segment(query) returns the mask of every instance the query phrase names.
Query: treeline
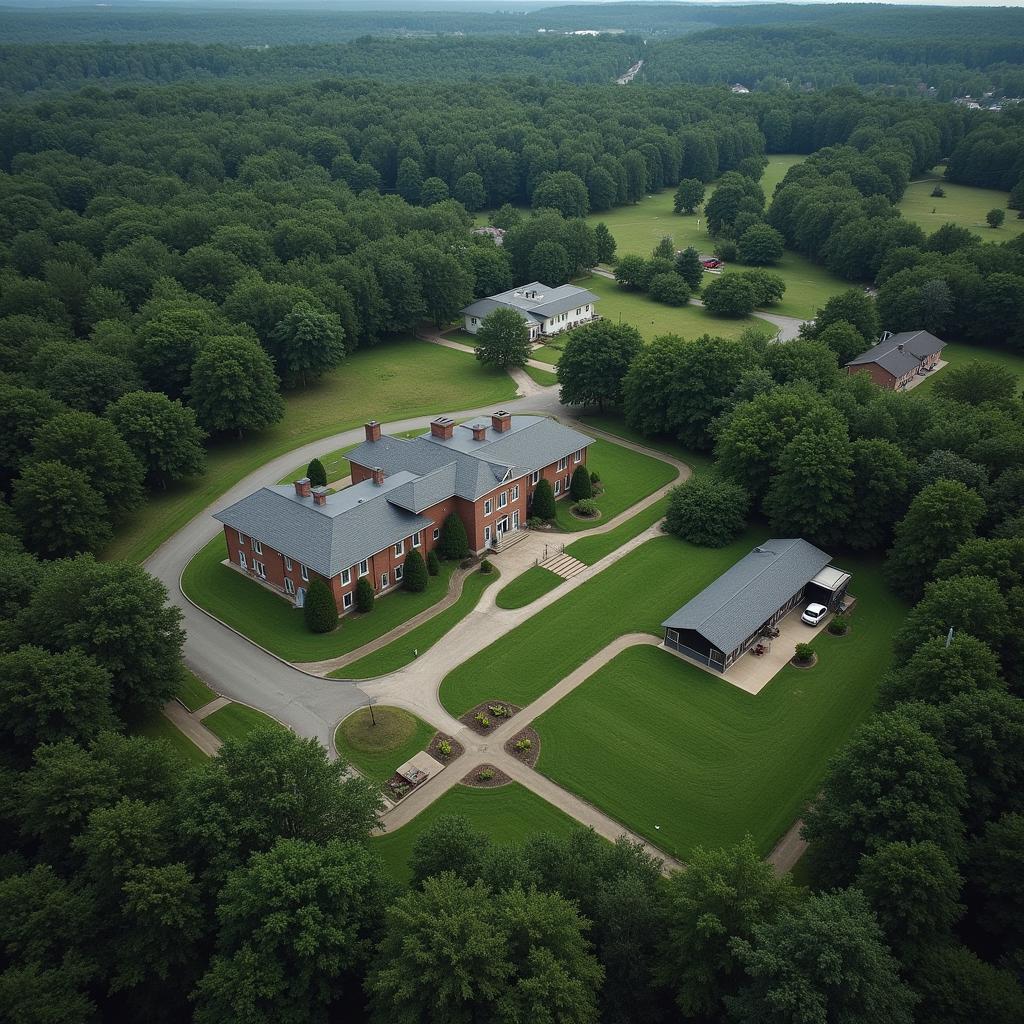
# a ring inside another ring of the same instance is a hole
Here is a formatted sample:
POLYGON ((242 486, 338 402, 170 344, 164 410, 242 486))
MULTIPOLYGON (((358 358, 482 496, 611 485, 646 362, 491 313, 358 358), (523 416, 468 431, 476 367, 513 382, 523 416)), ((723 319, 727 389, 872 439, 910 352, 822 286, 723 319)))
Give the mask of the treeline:
POLYGON ((222 44, 203 46, 188 43, 7 45, 0 47, 0 97, 6 92, 11 99, 41 90, 58 90, 132 82, 163 84, 184 80, 228 79, 282 81, 331 76, 383 78, 389 81, 487 79, 530 76, 579 83, 611 82, 637 60, 643 45, 636 36, 572 37, 553 35, 521 38, 507 36, 412 38, 363 37, 344 44, 275 45, 264 48, 245 48, 222 44))

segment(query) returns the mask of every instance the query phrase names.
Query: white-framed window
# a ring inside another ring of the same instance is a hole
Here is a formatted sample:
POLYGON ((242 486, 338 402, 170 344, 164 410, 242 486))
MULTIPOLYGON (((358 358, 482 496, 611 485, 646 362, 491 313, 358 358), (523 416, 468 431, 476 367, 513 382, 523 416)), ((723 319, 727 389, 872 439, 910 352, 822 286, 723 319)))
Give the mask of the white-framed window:
POLYGON ((389 574, 385 572, 381 574, 380 581, 380 589, 383 590, 387 589, 389 585, 389 574))
POLYGON ((574 463, 578 464, 582 462, 583 453, 581 449, 574 453, 574 463))
POLYGON ((346 585, 350 584, 351 580, 351 568, 347 568, 343 570, 342 569, 341 578, 342 585, 346 585))
POLYGON ((412 540, 412 548, 419 548, 421 545, 421 536, 419 532, 418 532, 413 535, 412 540))
POLYGON ((295 587, 293 581, 288 577, 286 577, 284 583, 285 581, 285 589, 287 594, 293 595, 295 591, 295 587))
POLYGON ((440 538, 440 528, 434 527, 432 533, 432 539, 436 541, 440 538))
POLYGON ((359 564, 358 575, 361 577, 368 575, 369 571, 368 560, 364 558, 359 564))
POLYGON ((398 541, 394 546, 394 553, 396 556, 404 553, 404 541, 398 541))
POLYGON ((284 556, 284 562, 286 570, 290 572, 292 570, 293 566, 291 558, 287 556, 284 556))
POLYGON ((246 536, 240 531, 236 531, 238 537, 238 541, 240 545, 244 545, 246 541, 246 536))
POLYGON ((246 556, 244 552, 238 551, 238 558, 240 567, 247 570, 247 561, 246 556))
POLYGON ((520 489, 518 484, 513 486, 511 494, 511 499, 513 502, 518 500, 520 496, 520 489))
POLYGON ((347 609, 351 608, 353 603, 353 595, 351 591, 343 595, 343 607, 347 609))
POLYGON ((309 576, 308 569, 305 565, 300 563, 300 572, 302 580, 308 582, 309 580, 309 576))
POLYGON ((561 491, 561 480, 555 480, 553 491, 555 496, 559 495, 561 491))
POLYGON ((498 503, 498 507, 503 508, 507 506, 508 502, 508 491, 503 491, 499 493, 498 503))
POLYGON ((533 472, 531 476, 531 484, 535 485, 539 483, 540 477, 540 470, 533 472))
POLYGON ((478 323, 478 319, 475 317, 471 317, 471 323, 472 325, 476 325, 478 323))
POLYGON ((484 503, 484 515, 487 516, 491 515, 493 510, 493 504, 492 499, 486 499, 484 503))
POLYGON ((576 311, 576 316, 579 316, 581 313, 581 308, 577 308, 576 311))
POLYGON ((402 581, 404 574, 404 566, 396 566, 394 570, 394 578, 396 582, 402 581))
POLYGON ((263 554, 262 544, 254 538, 252 540, 252 548, 256 554, 263 554))
POLYGON ((265 579, 266 577, 265 567, 262 562, 254 559, 253 564, 253 570, 260 578, 265 579))
POLYGON ((566 469, 568 464, 568 457, 563 457, 558 460, 557 470, 561 471, 566 469))
POLYGON ((484 528, 484 538, 485 544, 489 544, 491 539, 491 526, 487 524, 484 528))

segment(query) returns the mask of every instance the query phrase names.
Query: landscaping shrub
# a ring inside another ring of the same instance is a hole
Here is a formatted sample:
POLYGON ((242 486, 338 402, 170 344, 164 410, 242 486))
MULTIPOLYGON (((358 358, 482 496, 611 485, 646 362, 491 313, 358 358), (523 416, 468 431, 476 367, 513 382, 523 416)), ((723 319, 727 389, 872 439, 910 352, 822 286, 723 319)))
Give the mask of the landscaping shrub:
POLYGON ((436 750, 439 755, 444 758, 450 757, 452 753, 452 745, 450 741, 446 740, 440 740, 436 746, 436 750))
POLYGON ((555 515, 555 500, 552 486, 548 480, 542 478, 536 486, 533 497, 532 510, 533 516, 542 520, 552 520, 555 515))
POLYGON ((814 647, 808 643, 799 643, 795 645, 795 661, 806 664, 814 660, 815 654, 814 647))
POLYGON ((508 714, 508 709, 503 705, 495 704, 488 706, 491 713, 497 717, 506 717, 508 714))
POLYGON ((545 525, 545 521, 537 516, 532 516, 527 519, 526 524, 529 529, 539 529, 545 525))
POLYGON ((849 624, 847 618, 838 612, 830 621, 827 627, 827 631, 832 635, 839 636, 845 635, 849 630, 849 624))
POLYGON ((427 588, 429 577, 426 565, 419 550, 413 549, 407 554, 403 568, 403 587, 413 593, 424 592, 427 588))
POLYGON ((490 768, 485 768, 477 773, 476 779, 482 782, 492 780, 495 776, 495 771, 490 768))
POLYGON ((326 486, 328 482, 326 471, 322 463, 318 458, 314 458, 308 465, 306 474, 309 479, 312 486, 326 486))
POLYGON ((372 585, 367 577, 361 577, 357 583, 355 593, 355 603, 357 611, 361 613, 368 613, 372 611, 374 606, 375 596, 372 585))
POLYGON ((337 627, 339 619, 338 608, 333 594, 328 584, 323 580, 318 578, 311 581, 306 596, 303 610, 306 627, 313 633, 328 633, 337 627))
POLYGON ((688 303, 690 296, 690 290, 685 281, 673 271, 656 275, 651 279, 648 290, 650 296, 654 301, 673 306, 682 306, 688 303))
POLYGON ((665 524, 666 531, 692 543, 707 547, 721 547, 731 542, 744 530, 751 499, 744 488, 732 482, 723 480, 711 474, 694 477, 670 491, 665 524))
POLYGON ((599 475, 596 471, 590 471, 590 480, 592 485, 599 483, 601 479, 599 475))
POLYGON ((454 560, 460 560, 466 558, 469 553, 468 539, 464 525, 456 513, 450 513, 444 523, 438 545, 441 555, 447 559, 454 560))
POLYGON ((591 499, 584 499, 575 503, 573 507, 573 511, 577 516, 585 518, 591 518, 596 517, 599 513, 599 509, 596 502, 591 499))
POLYGON ((487 559, 483 559, 480 564, 480 572, 484 574, 490 574, 493 570, 493 564, 487 559))
POLYGON ((532 741, 528 738, 524 738, 517 741, 514 746, 517 751, 524 752, 530 750, 532 747, 532 741))
POLYGON ((435 551, 431 550, 428 554, 426 564, 429 575, 436 576, 440 573, 440 561, 435 551))
POLYGON ((593 489, 590 475, 585 465, 581 464, 573 472, 570 484, 570 495, 572 499, 576 501, 593 497, 593 489))
POLYGON ((475 720, 485 729, 490 727, 490 720, 487 716, 482 713, 476 713, 475 720))

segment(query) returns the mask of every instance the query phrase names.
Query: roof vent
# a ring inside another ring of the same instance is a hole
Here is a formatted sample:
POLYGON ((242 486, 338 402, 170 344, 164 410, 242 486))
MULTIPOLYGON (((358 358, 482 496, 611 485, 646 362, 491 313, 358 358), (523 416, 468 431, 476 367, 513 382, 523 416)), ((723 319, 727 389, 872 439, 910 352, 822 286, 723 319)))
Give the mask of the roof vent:
POLYGON ((472 426, 473 437, 475 441, 482 441, 486 440, 486 432, 487 428, 485 424, 481 423, 477 423, 472 426))

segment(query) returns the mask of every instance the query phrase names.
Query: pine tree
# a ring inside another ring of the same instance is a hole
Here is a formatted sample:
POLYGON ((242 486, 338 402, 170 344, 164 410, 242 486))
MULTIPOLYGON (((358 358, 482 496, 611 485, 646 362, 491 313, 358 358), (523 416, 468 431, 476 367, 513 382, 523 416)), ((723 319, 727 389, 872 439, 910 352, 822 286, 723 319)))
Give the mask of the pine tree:
POLYGON ((311 485, 315 487, 319 486, 322 487, 327 485, 327 478, 326 471, 322 463, 318 458, 314 458, 308 465, 306 474, 310 481, 311 485))
POLYGON ((428 554, 426 562, 427 569, 430 576, 437 576, 440 572, 440 562, 437 553, 432 549, 428 554))
POLYGON ((531 510, 531 516, 545 520, 552 520, 555 516, 555 501, 552 486, 546 479, 542 478, 537 485, 534 492, 531 510))
POLYGON ((460 560, 466 558, 469 553, 468 539, 464 525, 457 514, 451 512, 445 521, 442 531, 438 547, 444 558, 451 560, 460 560))
POLYGON ((313 633, 328 633, 337 627, 339 619, 337 605, 333 594, 328 584, 323 579, 314 579, 309 585, 303 609, 306 626, 313 633))
POLYGON ((676 258, 676 272, 694 292, 698 290, 702 283, 704 270, 700 262, 699 252, 692 246, 681 251, 676 258))
POLYGON ((403 585, 405 589, 413 593, 418 593, 426 590, 429 580, 427 569, 419 550, 413 549, 406 557, 403 568, 403 585))
POLYGON ((593 496, 593 489, 589 472, 585 464, 580 464, 573 472, 570 485, 570 496, 575 501, 592 498, 593 496))
POLYGON ((372 611, 374 606, 375 596, 373 588, 368 578, 364 576, 358 580, 355 592, 355 602, 357 611, 364 614, 372 611))

